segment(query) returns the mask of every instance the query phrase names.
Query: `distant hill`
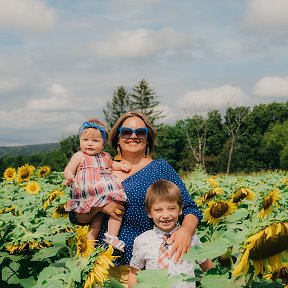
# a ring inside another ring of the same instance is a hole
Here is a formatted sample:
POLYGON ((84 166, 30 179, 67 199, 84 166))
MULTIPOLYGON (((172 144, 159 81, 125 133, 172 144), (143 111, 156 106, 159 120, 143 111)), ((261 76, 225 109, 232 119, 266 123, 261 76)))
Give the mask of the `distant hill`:
POLYGON ((50 143, 48 144, 30 145, 20 146, 4 147, 0 147, 0 158, 2 158, 8 155, 31 155, 40 152, 46 153, 56 149, 60 148, 60 144, 58 143, 50 143))

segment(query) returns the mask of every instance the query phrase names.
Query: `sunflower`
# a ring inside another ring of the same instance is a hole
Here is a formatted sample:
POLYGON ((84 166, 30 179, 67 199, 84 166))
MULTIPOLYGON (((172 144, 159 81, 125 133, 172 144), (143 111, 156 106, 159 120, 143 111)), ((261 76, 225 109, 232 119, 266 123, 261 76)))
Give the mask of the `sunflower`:
POLYGON ((93 267, 90 271, 85 282, 84 287, 84 288, 97 287, 99 287, 96 285, 103 285, 104 281, 108 279, 108 271, 111 266, 114 267, 114 265, 112 261, 117 258, 119 257, 117 256, 113 256, 113 249, 111 245, 109 245, 107 250, 98 255, 93 267))
POLYGON ((64 204, 60 204, 58 207, 57 206, 53 212, 52 217, 53 218, 57 219, 61 217, 66 218, 68 217, 69 212, 65 211, 66 205, 66 203, 62 203, 64 204))
POLYGON ((255 234, 250 236, 245 242, 243 246, 243 252, 242 256, 240 260, 236 266, 233 272, 233 276, 238 276, 243 273, 247 274, 249 267, 249 260, 252 260, 256 276, 260 273, 263 275, 267 272, 267 268, 268 264, 270 265, 272 274, 283 267, 282 256, 288 258, 288 222, 280 222, 278 223, 273 223, 267 226, 263 229, 259 231, 255 234))
POLYGON ((272 213, 273 209, 273 205, 279 207, 278 203, 277 202, 281 197, 277 188, 276 188, 266 196, 263 200, 261 204, 260 209, 261 209, 257 216, 261 219, 262 219, 268 216, 268 214, 272 213))
POLYGON ((223 193, 224 192, 221 188, 217 187, 214 188, 208 192, 207 192, 200 197, 200 198, 196 200, 197 205, 199 206, 206 202, 210 200, 217 195, 219 195, 223 193))
POLYGON ((17 173, 15 168, 9 167, 10 168, 6 168, 4 172, 4 177, 6 181, 13 181, 16 177, 17 173))
POLYGON ((47 240, 43 240, 39 241, 27 242, 22 243, 9 245, 5 247, 7 251, 11 254, 17 254, 22 252, 26 252, 36 250, 34 249, 38 250, 42 249, 46 247, 50 247, 53 246, 52 242, 46 241, 47 240))
POLYGON ((25 164, 17 169, 17 180, 18 182, 29 181, 31 176, 32 175, 35 168, 34 166, 27 164, 25 164))
MULTIPOLYGON (((277 279, 281 279, 283 285, 284 284, 288 284, 288 267, 288 263, 284 263, 282 267, 278 270, 273 272, 272 273, 271 268, 268 264, 268 270, 269 272, 265 275, 263 277, 264 279, 273 280, 271 281, 276 281, 277 279)), ((287 286, 284 287, 288 287, 288 285, 287 286)))
POLYGON ((13 213, 15 211, 16 207, 16 205, 11 205, 11 206, 1 209, 0 210, 0 214, 3 214, 11 212, 13 213))
POLYGON ((78 226, 76 230, 76 234, 75 238, 76 242, 76 256, 80 257, 84 257, 88 258, 89 256, 93 251, 96 240, 91 240, 87 239, 88 237, 89 231, 89 226, 87 225, 85 226, 78 226))
POLYGON ((48 176, 50 174, 51 170, 49 166, 42 166, 38 169, 37 174, 37 176, 41 178, 44 177, 48 176))
POLYGON ((282 184, 284 185, 288 185, 288 178, 286 178, 282 180, 282 184))
POLYGON ((25 188, 26 192, 30 194, 38 194, 41 189, 41 188, 38 182, 34 181, 30 181, 32 182, 28 182, 25 188))
POLYGON ((58 190, 53 190, 55 191, 50 192, 47 198, 47 199, 42 206, 42 207, 45 211, 48 207, 51 201, 52 201, 58 197, 58 196, 62 196, 64 193, 62 191, 58 190))
POLYGON ((233 203, 237 203, 244 199, 251 200, 253 200, 255 197, 255 193, 248 188, 246 187, 242 187, 238 189, 233 193, 233 194, 231 198, 231 202, 233 203))
POLYGON ((237 207, 236 204, 226 201, 220 201, 214 202, 216 201, 212 201, 207 205, 209 206, 204 212, 205 220, 207 220, 208 224, 216 224, 222 219, 227 216, 233 214, 237 207))
POLYGON ((217 187, 218 185, 216 181, 217 176, 211 176, 209 179, 209 184, 213 187, 217 187))

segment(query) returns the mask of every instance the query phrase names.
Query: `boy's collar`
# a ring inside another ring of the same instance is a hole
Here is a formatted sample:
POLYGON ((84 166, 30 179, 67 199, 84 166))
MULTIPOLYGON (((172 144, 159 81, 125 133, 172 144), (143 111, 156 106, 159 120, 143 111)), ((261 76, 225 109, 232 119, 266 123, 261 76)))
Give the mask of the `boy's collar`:
POLYGON ((169 232, 164 231, 160 229, 155 225, 154 225, 153 229, 156 233, 156 234, 160 235, 158 234, 163 235, 168 234, 172 235, 178 228, 178 226, 177 226, 172 230, 169 232))

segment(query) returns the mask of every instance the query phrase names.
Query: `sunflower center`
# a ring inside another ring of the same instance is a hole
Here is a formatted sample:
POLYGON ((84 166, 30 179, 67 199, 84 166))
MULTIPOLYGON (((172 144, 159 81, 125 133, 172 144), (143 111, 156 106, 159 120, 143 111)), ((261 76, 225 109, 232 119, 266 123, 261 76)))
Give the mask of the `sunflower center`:
POLYGON ((207 200, 213 198, 216 194, 217 193, 213 190, 209 191, 206 195, 206 198, 207 200))
POLYGON ((219 218, 225 214, 228 210, 228 208, 229 208, 227 203, 221 202, 219 202, 215 204, 211 207, 210 211, 210 215, 214 218, 219 218))
POLYGON ((79 240, 78 244, 79 250, 81 254, 86 252, 87 250, 87 239, 85 237, 81 237, 79 240))
POLYGON ((57 209, 57 212, 61 214, 62 215, 68 212, 65 211, 65 209, 64 205, 60 205, 57 209))
POLYGON ((266 210, 271 206, 273 202, 273 198, 270 196, 269 196, 266 198, 265 199, 262 206, 264 209, 265 210, 266 210))
POLYGON ((281 232, 278 234, 276 234, 277 225, 272 225, 271 227, 273 232, 271 238, 270 236, 267 240, 266 237, 267 235, 264 233, 261 238, 256 241, 254 247, 250 250, 250 254, 249 258, 253 260, 257 260, 267 258, 282 252, 288 249, 288 240, 287 242, 288 234, 288 230, 285 226, 285 225, 281 223, 281 232))
POLYGON ((240 190, 236 191, 232 199, 233 203, 237 203, 244 199, 247 195, 248 194, 244 193, 240 190))
POLYGON ((21 177, 24 178, 30 177, 28 176, 30 175, 29 171, 25 170, 23 172, 22 170, 21 177))

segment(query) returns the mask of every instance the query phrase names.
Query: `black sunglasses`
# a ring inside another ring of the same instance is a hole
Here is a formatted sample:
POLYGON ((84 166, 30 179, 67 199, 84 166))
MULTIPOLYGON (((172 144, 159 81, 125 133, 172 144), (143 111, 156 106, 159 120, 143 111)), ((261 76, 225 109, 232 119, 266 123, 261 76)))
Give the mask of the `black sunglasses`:
POLYGON ((136 137, 140 139, 142 139, 147 138, 148 132, 148 128, 146 127, 140 128, 134 129, 136 130, 126 127, 123 126, 119 128, 120 136, 122 138, 129 139, 135 132, 136 137))

